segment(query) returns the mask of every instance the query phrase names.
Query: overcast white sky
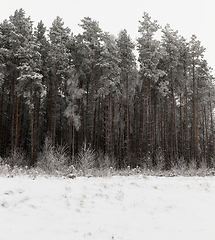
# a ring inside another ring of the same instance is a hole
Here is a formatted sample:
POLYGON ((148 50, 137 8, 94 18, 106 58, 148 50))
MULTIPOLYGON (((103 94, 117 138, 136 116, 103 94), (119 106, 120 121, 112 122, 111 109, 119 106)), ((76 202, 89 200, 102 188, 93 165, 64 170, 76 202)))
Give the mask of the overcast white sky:
POLYGON ((181 35, 188 39, 194 34, 196 35, 206 49, 205 57, 209 64, 214 70, 213 72, 215 76, 215 0, 206 0, 202 1, 198 0, 181 0, 179 1, 169 0, 105 0, 107 1, 99 0, 37 0, 32 1, 26 0, 0 0, 0 22, 12 15, 16 9, 22 8, 25 10, 26 16, 30 16, 36 25, 41 19, 48 29, 57 15, 64 19, 65 26, 67 26, 76 34, 82 30, 78 25, 83 18, 87 16, 99 22, 103 31, 107 31, 115 35, 117 35, 121 29, 126 29, 134 41, 138 36, 138 21, 142 19, 143 12, 148 12, 153 20, 158 20, 158 22, 163 28, 168 22, 173 30, 178 30, 180 35, 181 35))

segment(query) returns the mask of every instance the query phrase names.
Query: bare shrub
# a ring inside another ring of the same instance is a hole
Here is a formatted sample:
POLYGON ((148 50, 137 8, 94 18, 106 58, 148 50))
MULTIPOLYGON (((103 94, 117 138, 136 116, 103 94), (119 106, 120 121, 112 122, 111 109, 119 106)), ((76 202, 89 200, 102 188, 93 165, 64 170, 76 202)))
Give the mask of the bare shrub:
POLYGON ((182 157, 177 160, 177 165, 175 167, 179 169, 184 171, 187 170, 188 166, 187 161, 183 158, 185 157, 182 157))
POLYGON ((164 151, 159 150, 156 155, 156 169, 160 171, 161 171, 165 170, 166 166, 166 161, 165 156, 163 152, 164 151))
POLYGON ((101 170, 109 170, 110 168, 115 169, 116 167, 116 159, 113 157, 107 156, 109 155, 104 155, 104 153, 103 152, 99 152, 96 160, 96 167, 101 170))
POLYGON ((79 153, 76 160, 76 164, 78 169, 81 170, 82 174, 84 175, 89 174, 91 170, 95 167, 96 159, 96 154, 94 150, 93 151, 89 145, 88 147, 86 143, 84 143, 82 148, 79 153))
POLYGON ((24 166, 28 164, 28 160, 25 153, 19 148, 14 149, 12 152, 11 151, 9 157, 5 158, 4 161, 6 163, 13 167, 16 166, 21 167, 19 166, 24 166))
POLYGON ((146 170, 147 169, 152 169, 153 168, 152 164, 152 160, 150 156, 151 155, 146 155, 148 156, 142 157, 139 159, 139 165, 141 168, 146 170))
POLYGON ((67 168, 69 160, 69 158, 66 153, 66 148, 61 146, 55 147, 53 145, 51 139, 47 137, 45 140, 44 146, 42 151, 39 155, 37 162, 37 166, 46 172, 52 174, 60 171, 61 172, 65 172, 67 168))

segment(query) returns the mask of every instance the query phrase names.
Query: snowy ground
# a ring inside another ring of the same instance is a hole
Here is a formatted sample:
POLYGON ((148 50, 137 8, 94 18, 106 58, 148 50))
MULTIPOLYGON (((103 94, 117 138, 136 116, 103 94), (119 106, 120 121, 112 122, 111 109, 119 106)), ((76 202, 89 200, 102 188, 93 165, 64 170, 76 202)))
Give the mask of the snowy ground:
POLYGON ((51 178, 39 177, 33 180, 28 177, 0 178, 0 240, 50 240, 96 239, 99 240, 171 240, 215 240, 215 177, 178 177, 170 178, 146 177, 140 176, 97 178, 79 178, 73 179, 51 178))

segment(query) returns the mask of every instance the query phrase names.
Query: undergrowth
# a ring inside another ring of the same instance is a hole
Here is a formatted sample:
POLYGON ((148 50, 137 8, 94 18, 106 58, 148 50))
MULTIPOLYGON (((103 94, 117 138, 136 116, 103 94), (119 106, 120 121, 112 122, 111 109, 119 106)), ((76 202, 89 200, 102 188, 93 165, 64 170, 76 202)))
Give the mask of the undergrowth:
POLYGON ((133 168, 129 166, 121 169, 117 169, 116 164, 116 159, 108 157, 101 152, 97 153, 89 146, 88 147, 85 143, 78 155, 72 160, 68 156, 66 147, 53 147, 51 141, 48 137, 45 141, 44 146, 36 162, 38 163, 33 167, 27 166, 26 156, 20 151, 14 151, 10 157, 4 159, 0 158, 0 176, 7 177, 24 176, 28 176, 34 179, 39 176, 51 177, 49 176, 66 178, 87 177, 100 177, 123 176, 141 175, 146 176, 169 177, 183 176, 188 177, 199 176, 203 177, 208 176, 215 176, 215 166, 213 158, 210 162, 214 165, 209 168, 203 160, 201 164, 198 168, 195 160, 191 160, 189 164, 182 158, 175 163, 172 163, 171 169, 167 170, 165 168, 165 160, 160 153, 157 157, 157 164, 153 167, 150 163, 150 158, 141 159, 141 165, 133 168))
POLYGON ((51 171, 47 171, 42 168, 38 167, 34 167, 30 168, 26 166, 22 167, 15 166, 13 167, 7 164, 2 164, 0 167, 0 176, 11 178, 18 176, 26 176, 30 177, 34 179, 41 176, 46 177, 58 177, 67 178, 86 177, 90 178, 91 177, 100 177, 123 176, 132 176, 141 175, 145 176, 168 177, 175 177, 179 176, 190 177, 198 177, 215 176, 215 169, 213 168, 207 169, 209 168, 203 168, 195 169, 191 168, 183 169, 174 168, 170 170, 148 169, 144 169, 139 167, 133 168, 128 167, 123 169, 106 168, 100 169, 96 168, 92 168, 83 170, 78 168, 75 168, 74 165, 67 166, 60 170, 51 171))

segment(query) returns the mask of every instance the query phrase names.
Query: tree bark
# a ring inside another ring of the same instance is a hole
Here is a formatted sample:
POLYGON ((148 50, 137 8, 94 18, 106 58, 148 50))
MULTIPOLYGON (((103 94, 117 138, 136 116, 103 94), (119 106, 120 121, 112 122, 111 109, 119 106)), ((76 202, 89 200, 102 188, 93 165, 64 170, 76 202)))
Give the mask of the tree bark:
POLYGON ((194 157, 198 165, 199 160, 198 151, 198 144, 197 127, 197 122, 196 105, 196 87, 195 72, 195 68, 193 63, 192 73, 193 75, 193 139, 194 153, 194 157))
POLYGON ((58 79, 57 70, 57 66, 55 66, 55 93, 54 97, 55 95, 54 102, 54 114, 53 129, 52 142, 53 146, 55 146, 56 130, 57 114, 57 104, 58 88, 58 79))
POLYGON ((185 110, 184 108, 185 112, 185 136, 186 134, 185 139, 185 146, 186 152, 185 157, 187 160, 187 165, 189 165, 190 161, 190 155, 189 140, 189 134, 188 119, 188 99, 187 94, 188 96, 187 91, 187 85, 185 85, 185 110))
MULTIPOLYGON (((209 96, 210 102, 209 100, 210 107, 210 111, 211 125, 211 131, 213 146, 213 159, 215 155, 215 141, 214 130, 213 115, 212 107, 211 100, 211 96, 209 91, 209 96)), ((209 167, 211 167, 210 165, 209 167)))

